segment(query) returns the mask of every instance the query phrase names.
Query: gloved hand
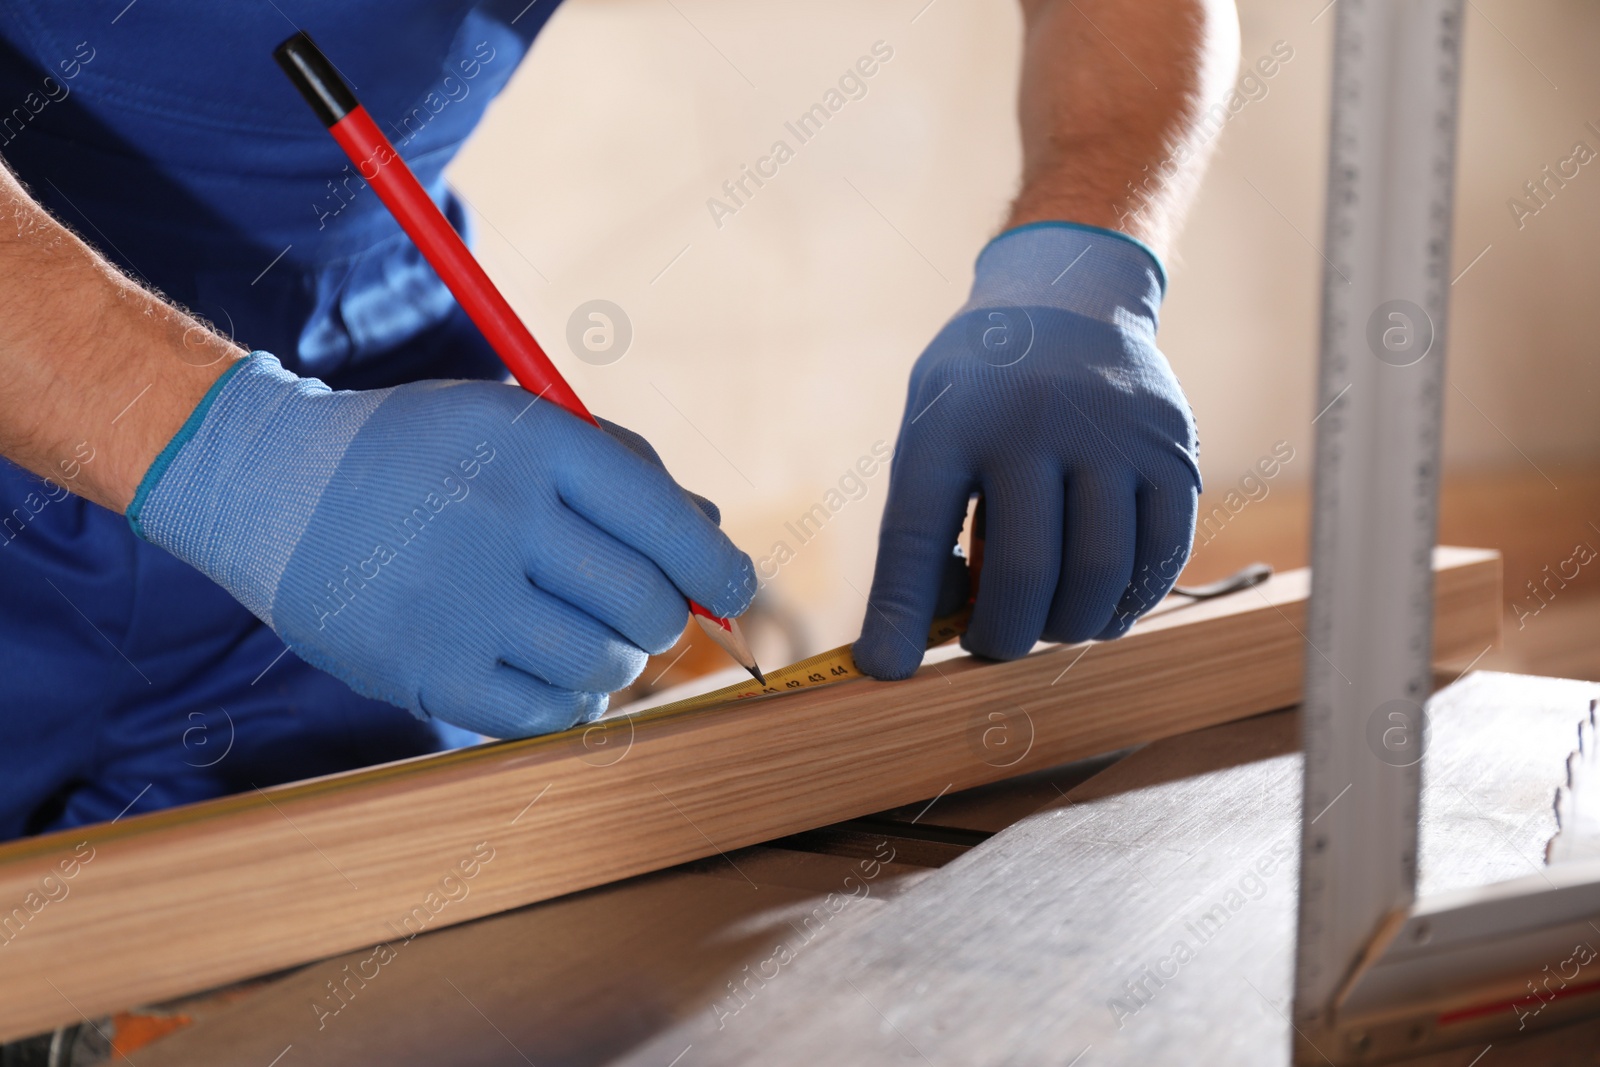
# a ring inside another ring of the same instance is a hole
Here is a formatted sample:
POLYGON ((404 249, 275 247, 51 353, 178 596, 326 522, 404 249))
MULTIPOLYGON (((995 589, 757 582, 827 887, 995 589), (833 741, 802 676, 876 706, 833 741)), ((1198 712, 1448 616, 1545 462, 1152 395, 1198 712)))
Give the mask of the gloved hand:
POLYGON ((907 407, 896 446, 869 605, 854 657, 863 670, 885 680, 908 677, 920 664, 930 621, 965 600, 965 568, 951 563, 952 552, 971 493, 983 493, 987 515, 985 560, 973 615, 962 645, 971 652, 998 659, 1022 657, 1038 639, 1060 642, 1116 638, 1167 592, 1188 558, 1200 486, 1197 437, 1190 408, 1154 337, 1165 275, 1156 257, 1139 242, 1111 231, 1065 223, 1040 223, 1006 231, 980 253, 971 297, 920 357, 911 373, 907 407))
POLYGON ((647 657, 674 644, 687 620, 686 594, 723 616, 745 610, 756 585, 751 562, 660 466, 641 437, 616 438, 513 386, 488 382, 423 382, 384 390, 339 392, 287 373, 272 356, 257 352, 225 374, 146 473, 127 514, 136 532, 209 575, 276 631, 296 654, 364 694, 494 737, 526 736, 565 728, 603 712, 608 694, 637 677, 647 657))

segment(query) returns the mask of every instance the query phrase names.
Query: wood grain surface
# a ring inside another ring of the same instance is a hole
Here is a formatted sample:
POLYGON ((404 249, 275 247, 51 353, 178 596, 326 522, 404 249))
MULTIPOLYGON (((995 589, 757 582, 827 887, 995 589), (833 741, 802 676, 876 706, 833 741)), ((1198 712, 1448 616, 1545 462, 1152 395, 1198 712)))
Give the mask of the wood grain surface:
MULTIPOLYGON (((393 954, 383 963, 373 947, 323 960, 284 978, 224 1013, 135 1054, 138 1067, 232 1064, 265 1067, 281 1055, 280 1067, 344 1067, 366 1064, 466 1067, 605 1063, 678 1024, 739 1010, 729 989, 772 963, 775 946, 783 943, 799 956, 815 951, 871 918, 928 871, 899 864, 790 852, 758 846, 731 854, 735 867, 719 857, 598 888, 391 944, 393 954)), ((884 846, 876 855, 894 857, 893 846, 884 846)))
POLYGON ((292 1045, 296 1064, 519 1064, 513 1045, 535 1063, 598 1064, 701 1015, 731 1021, 741 1007, 728 987, 750 991, 762 974, 782 970, 780 945, 799 955, 865 920, 932 871, 917 862, 917 847, 902 836, 910 828, 958 834, 1002 829, 1110 765, 1112 758, 1097 757, 966 791, 954 792, 857 822, 861 847, 846 854, 793 851, 790 845, 757 846, 420 935, 405 948, 406 963, 344 991, 351 970, 371 972, 371 947, 326 959, 251 989, 219 1011, 214 1002, 235 996, 232 989, 205 999, 205 1018, 196 1018, 192 999, 174 1006, 195 1020, 191 1027, 137 1052, 138 1067, 171 1067, 227 1061, 265 1065, 292 1045), (338 1009, 331 1019, 314 1010, 317 1004, 338 1009), (325 1001, 330 981, 341 991, 325 1001))
MULTIPOLYGON (((643 1066, 693 1043, 681 1066, 768 1064, 1092 1065, 1182 1063, 1278 1067, 1288 1064, 1301 776, 1296 717, 1287 711, 1148 745, 914 886, 851 937, 800 959, 777 988, 719 1031, 705 1020, 672 1029, 614 1062, 643 1066)), ((1600 686, 1579 682, 1477 673, 1436 695, 1429 709, 1434 729, 1426 761, 1420 881, 1426 892, 1521 875, 1538 863, 1553 823, 1549 804, 1577 723, 1600 686)), ((1416 1061, 1429 1067, 1502 1067, 1549 1062, 1536 1050, 1566 1048, 1567 1033, 1530 1028, 1533 1042, 1469 1046, 1416 1061)), ((1340 1064, 1339 1050, 1325 1049, 1328 1064, 1340 1064)))
MULTIPOLYGON (((1290 705, 1298 699, 1305 652, 1301 632, 1308 575, 1295 571, 1254 590, 1147 618, 1122 640, 1093 646, 1049 647, 1007 665, 964 658, 931 664, 905 683, 861 682, 687 713, 648 713, 550 737, 481 746, 13 843, 0 850, 0 921, 12 916, 0 949, 0 1038, 24 1034, 135 1003, 148 1003, 591 887, 936 795, 1290 705)), ((1475 550, 1441 549, 1437 557, 1435 655, 1468 657, 1497 639, 1500 614, 1498 555, 1475 550)))
MULTIPOLYGON (((1286 1064, 1287 1024, 1272 1010, 1285 1004, 1293 923, 1294 865, 1263 874, 1245 861, 1298 841, 1294 716, 1281 712, 1157 743, 1076 788, 1060 803, 935 873, 886 864, 871 881, 848 858, 790 855, 759 847, 679 868, 419 937, 392 971, 349 994, 350 1006, 321 1025, 312 1004, 372 954, 370 949, 319 963, 135 1057, 143 1067, 179 1067, 220 1062, 267 1063, 289 1046, 296 1064, 486 1065, 532 1063, 698 1066, 710 1063, 1051 1063, 1060 1067, 1139 1062, 1286 1064), (1171 957, 1169 938, 1188 937, 1232 885, 1242 901, 1189 962, 1158 984, 1141 971, 1171 957), (818 938, 787 924, 822 903, 827 891, 858 894, 818 938), (1041 828, 1052 828, 1030 852, 1007 842, 1041 828), (1132 1012, 1115 1027, 1115 998, 1132 1012), (792 903, 784 888, 813 891, 792 903)), ((1549 828, 1550 773, 1587 698, 1576 683, 1478 674, 1437 697, 1424 807, 1422 881, 1430 893, 1528 871, 1549 828)), ((1524 1064, 1593 1064, 1595 1026, 1537 1031, 1516 1044, 1485 1041, 1415 1062, 1438 1067, 1520 1067, 1524 1064)), ((919 825, 967 819, 978 797, 932 805, 919 825)))

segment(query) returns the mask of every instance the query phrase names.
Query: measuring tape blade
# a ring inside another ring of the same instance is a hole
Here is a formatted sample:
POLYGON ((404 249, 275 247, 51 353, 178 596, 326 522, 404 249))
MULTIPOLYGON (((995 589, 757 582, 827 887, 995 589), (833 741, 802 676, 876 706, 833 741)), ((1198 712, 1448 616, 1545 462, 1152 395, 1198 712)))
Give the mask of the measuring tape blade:
POLYGON ((1314 488, 1312 575, 1303 715, 1304 787, 1295 1005, 1296 1027, 1319 1031, 1339 989, 1386 916, 1414 899, 1421 756, 1426 737, 1422 708, 1431 687, 1432 603, 1431 553, 1435 540, 1462 0, 1343 0, 1337 10, 1314 488))
MULTIPOLYGON (((855 663, 850 644, 811 656, 785 667, 768 672, 765 686, 752 679, 704 694, 645 709, 643 713, 653 716, 664 713, 694 710, 734 701, 779 694, 867 677, 855 663)), ((931 649, 964 633, 972 610, 969 606, 954 614, 937 620, 930 626, 927 647, 931 649)))
MULTIPOLYGON (((662 713, 688 711, 751 698, 769 696, 843 682, 867 676, 855 665, 851 646, 846 645, 821 653, 768 673, 765 686, 751 679, 708 693, 644 709, 640 714, 656 715, 662 713)), ((1174 586, 1166 600, 1146 614, 1146 618, 1161 614, 1182 603, 1220 598, 1263 583, 1273 575, 1272 567, 1257 561, 1222 579, 1200 586, 1174 586)), ((971 616, 971 602, 959 611, 934 621, 929 630, 926 647, 931 649, 965 633, 971 616)), ((982 543, 979 539, 973 552, 974 561, 981 555, 982 543)))

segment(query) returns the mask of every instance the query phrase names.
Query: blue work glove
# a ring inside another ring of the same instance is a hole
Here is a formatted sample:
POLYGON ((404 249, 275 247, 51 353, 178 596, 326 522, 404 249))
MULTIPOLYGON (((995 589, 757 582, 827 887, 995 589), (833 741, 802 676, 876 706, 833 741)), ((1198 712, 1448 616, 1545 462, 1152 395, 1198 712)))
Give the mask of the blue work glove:
POLYGON ((1066 642, 1117 637, 1168 591, 1189 555, 1200 486, 1197 436, 1189 406, 1155 339, 1165 274, 1157 258, 1139 242, 1111 231, 1065 223, 1040 223, 1002 233, 979 254, 972 296, 921 355, 911 373, 907 407, 895 450, 870 602, 853 656, 865 671, 884 680, 908 677, 920 664, 931 619, 964 601, 966 572, 951 556, 971 494, 983 493, 987 521, 985 555, 976 602, 963 647, 996 660, 1023 656, 1039 640, 1066 642))
POLYGON ((686 593, 722 616, 745 610, 756 585, 751 562, 661 467, 644 440, 619 428, 622 441, 515 387, 501 383, 432 381, 373 391, 339 392, 286 372, 272 356, 257 352, 224 375, 145 475, 127 515, 137 533, 206 573, 276 631, 296 654, 366 695, 494 737, 526 736, 565 728, 603 712, 609 694, 637 677, 647 657, 674 644, 687 620, 686 593))

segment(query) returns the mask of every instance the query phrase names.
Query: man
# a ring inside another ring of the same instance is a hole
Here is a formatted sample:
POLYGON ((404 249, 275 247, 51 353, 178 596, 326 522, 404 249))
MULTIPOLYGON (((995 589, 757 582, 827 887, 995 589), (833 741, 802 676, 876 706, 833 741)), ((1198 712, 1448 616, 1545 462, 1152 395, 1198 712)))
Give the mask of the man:
MULTIPOLYGON (((519 737, 589 719, 682 629, 686 595, 727 616, 743 612, 755 587, 750 560, 717 530, 715 509, 677 487, 642 440, 617 427, 597 430, 503 383, 504 369, 273 64, 270 49, 294 29, 274 5, 158 0, 63 10, 43 0, 11 0, 0 16, 0 151, 16 177, 0 175, 0 454, 0 642, 6 734, 0 757, 0 838, 28 834, 441 748, 468 731, 519 737)), ((881 679, 911 674, 934 610, 964 595, 965 573, 950 552, 972 494, 987 500, 987 561, 966 648, 994 659, 1022 656, 1036 640, 1112 639, 1166 592, 1188 554, 1198 489, 1197 442, 1188 406, 1154 338, 1165 256, 1203 168, 1202 116, 1237 64, 1237 21, 1228 0, 1027 0, 1021 100, 1024 182, 1003 232, 980 254, 972 297, 914 363, 857 661, 881 679)), ((554 3, 350 1, 306 23, 455 222, 463 217, 440 173, 553 10, 554 3)))

